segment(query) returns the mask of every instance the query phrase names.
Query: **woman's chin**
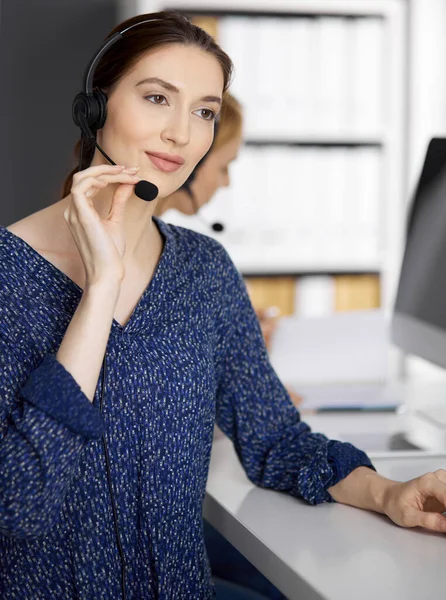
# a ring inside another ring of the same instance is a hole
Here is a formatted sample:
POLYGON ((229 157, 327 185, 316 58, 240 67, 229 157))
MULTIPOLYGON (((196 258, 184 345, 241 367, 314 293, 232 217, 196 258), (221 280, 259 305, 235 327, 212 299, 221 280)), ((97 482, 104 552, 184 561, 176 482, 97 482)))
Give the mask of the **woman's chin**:
POLYGON ((155 172, 149 169, 143 170, 141 169, 137 175, 143 180, 145 180, 157 186, 158 190, 159 190, 157 198, 166 198, 177 190, 181 185, 181 181, 177 181, 179 179, 171 176, 167 178, 165 174, 160 174, 159 172, 155 172))
POLYGON ((176 190, 177 189, 170 185, 166 185, 165 183, 158 182, 152 178, 153 179, 147 178, 147 182, 148 181, 152 183, 158 187, 158 192, 157 199, 162 200, 164 200, 173 194, 176 190))

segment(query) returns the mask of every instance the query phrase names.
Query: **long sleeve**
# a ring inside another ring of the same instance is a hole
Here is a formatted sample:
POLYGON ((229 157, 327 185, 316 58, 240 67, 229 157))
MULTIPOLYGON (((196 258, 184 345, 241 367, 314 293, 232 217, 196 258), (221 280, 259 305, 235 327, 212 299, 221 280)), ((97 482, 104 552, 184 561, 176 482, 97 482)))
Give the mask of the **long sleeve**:
POLYGON ((45 534, 57 519, 81 452, 88 440, 100 437, 103 428, 101 415, 97 407, 92 405, 70 373, 58 362, 53 354, 46 354, 34 368, 25 367, 28 361, 19 360, 4 339, 0 339, 0 534, 29 539, 45 534))
POLYGON ((270 363, 256 314, 252 306, 243 280, 225 251, 221 250, 221 264, 223 281, 221 293, 222 303, 218 324, 218 353, 217 424, 233 442, 239 458, 250 480, 259 486, 287 492, 294 496, 302 498, 313 504, 335 501, 326 490, 348 475, 353 470, 359 466, 374 468, 366 454, 350 444, 327 439, 324 435, 312 432, 309 426, 300 420, 300 416, 270 363))

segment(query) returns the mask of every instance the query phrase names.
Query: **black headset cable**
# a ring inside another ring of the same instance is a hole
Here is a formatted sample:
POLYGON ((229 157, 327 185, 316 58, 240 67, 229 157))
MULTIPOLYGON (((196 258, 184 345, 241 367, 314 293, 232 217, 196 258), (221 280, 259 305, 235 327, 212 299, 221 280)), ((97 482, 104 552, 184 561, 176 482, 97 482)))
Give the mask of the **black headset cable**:
MULTIPOLYGON (((117 506, 114 495, 111 476, 110 461, 105 432, 102 436, 102 441, 105 460, 106 472, 107 480, 111 503, 116 539, 117 547, 120 558, 121 566, 121 582, 122 600, 127 600, 126 589, 126 562, 119 529, 117 506)), ((106 351, 103 360, 101 389, 100 406, 100 411, 102 415, 106 375, 106 351)), ((82 132, 80 141, 79 164, 79 172, 82 168, 82 162, 84 146, 86 136, 82 132)))

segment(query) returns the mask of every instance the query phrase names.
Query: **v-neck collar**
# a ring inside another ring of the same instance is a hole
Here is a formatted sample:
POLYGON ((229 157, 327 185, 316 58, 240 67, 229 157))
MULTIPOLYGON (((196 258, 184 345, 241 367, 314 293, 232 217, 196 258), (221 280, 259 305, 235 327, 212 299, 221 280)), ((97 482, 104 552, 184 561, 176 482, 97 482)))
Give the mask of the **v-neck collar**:
MULTIPOLYGON (((151 280, 143 292, 125 325, 122 325, 113 317, 111 331, 120 334, 126 333, 134 328, 139 320, 141 311, 148 304, 150 296, 155 293, 159 282, 169 270, 168 264, 172 261, 174 253, 172 234, 167 224, 154 215, 152 218, 162 237, 164 242, 162 251, 151 280)), ((58 289, 67 290, 74 298, 77 305, 81 298, 84 290, 64 272, 48 260, 22 238, 10 231, 4 226, 0 225, 0 236, 10 241, 16 250, 25 253, 26 263, 31 269, 32 274, 39 273, 43 276, 45 271, 51 273, 59 285, 58 289)))

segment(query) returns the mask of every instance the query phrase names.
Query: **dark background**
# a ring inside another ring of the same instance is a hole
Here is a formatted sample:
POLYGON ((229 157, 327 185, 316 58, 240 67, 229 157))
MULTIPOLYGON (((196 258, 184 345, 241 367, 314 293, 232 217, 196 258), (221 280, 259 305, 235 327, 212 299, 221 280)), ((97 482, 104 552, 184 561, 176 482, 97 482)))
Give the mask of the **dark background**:
POLYGON ((72 121, 71 106, 75 94, 81 90, 84 69, 105 36, 119 22, 117 4, 114 0, 1 0, 0 13, 0 224, 6 226, 60 199, 64 179, 74 165, 73 148, 79 136, 78 130, 72 121))

